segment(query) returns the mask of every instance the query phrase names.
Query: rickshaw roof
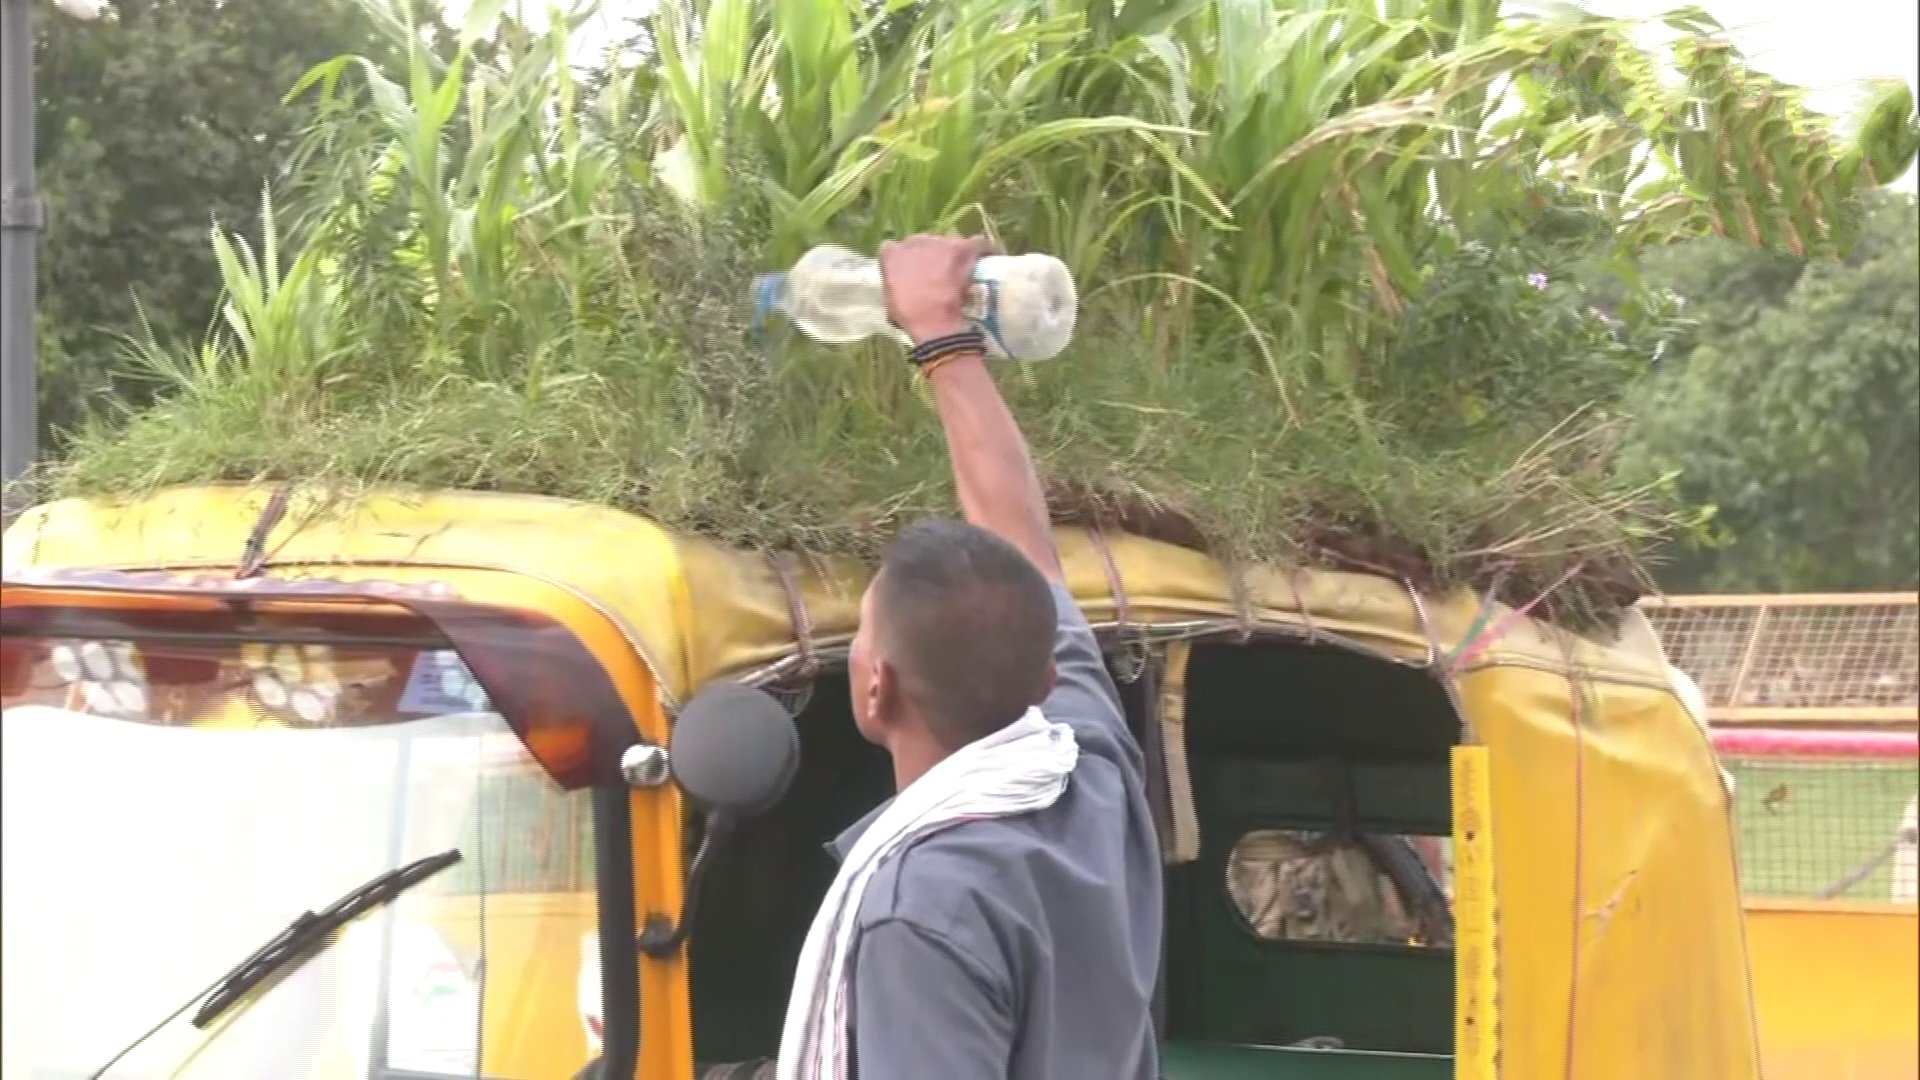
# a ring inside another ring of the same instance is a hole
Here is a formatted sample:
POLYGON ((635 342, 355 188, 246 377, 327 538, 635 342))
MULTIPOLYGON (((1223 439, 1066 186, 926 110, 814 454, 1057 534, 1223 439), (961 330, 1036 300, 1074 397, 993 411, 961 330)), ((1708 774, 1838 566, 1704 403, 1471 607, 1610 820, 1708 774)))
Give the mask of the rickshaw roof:
MULTIPOLYGON (((484 570, 524 576, 564 588, 612 619, 646 661, 670 705, 713 679, 830 657, 851 639, 871 567, 857 560, 741 549, 668 531, 644 518, 609 508, 540 496, 496 493, 383 491, 346 498, 295 490, 261 546, 263 575, 288 578, 403 573, 411 579, 484 570)), ((1127 535, 1064 528, 1057 533, 1069 588, 1095 625, 1122 638, 1281 633, 1354 645, 1415 665, 1445 665, 1482 637, 1462 669, 1509 665, 1580 674, 1583 678, 1667 686, 1664 658, 1642 614, 1629 609, 1607 641, 1570 633, 1462 591, 1441 597, 1422 596, 1402 582, 1367 574, 1261 565, 1233 567, 1200 552, 1127 535)), ((4 536, 4 578, 13 583, 56 580, 76 570, 214 572, 235 570, 275 493, 262 486, 214 485, 168 489, 127 501, 65 499, 25 511, 4 536)))

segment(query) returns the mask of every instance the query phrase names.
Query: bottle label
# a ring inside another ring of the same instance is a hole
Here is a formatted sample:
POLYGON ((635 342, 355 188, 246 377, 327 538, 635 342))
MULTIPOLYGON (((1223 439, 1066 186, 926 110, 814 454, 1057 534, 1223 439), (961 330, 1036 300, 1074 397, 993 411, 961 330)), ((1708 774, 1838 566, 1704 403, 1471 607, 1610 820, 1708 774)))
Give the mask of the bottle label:
POLYGON ((991 279, 984 279, 976 276, 963 304, 963 316, 986 336, 990 354, 999 357, 1007 357, 1011 355, 1003 339, 999 318, 999 282, 991 279))

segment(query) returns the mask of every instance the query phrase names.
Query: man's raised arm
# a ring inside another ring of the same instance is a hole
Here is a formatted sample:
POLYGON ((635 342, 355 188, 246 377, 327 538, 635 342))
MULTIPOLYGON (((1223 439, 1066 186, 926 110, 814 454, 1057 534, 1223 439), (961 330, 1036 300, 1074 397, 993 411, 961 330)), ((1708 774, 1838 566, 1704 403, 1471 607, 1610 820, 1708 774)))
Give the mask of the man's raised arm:
MULTIPOLYGON (((1117 758, 1137 776, 1142 768, 1141 751, 1125 723, 1118 697, 1091 628, 1065 587, 1061 561, 1052 536, 1048 511, 1026 440, 987 368, 982 351, 976 347, 928 361, 928 373, 947 440, 960 503, 967 522, 1001 537, 1022 552, 1052 584, 1060 623, 1054 650, 1056 682, 1042 709, 1073 725, 1084 749, 1117 758)), ((976 260, 992 248, 984 239, 918 236, 881 247, 880 258, 890 317, 917 343, 942 341, 967 331, 962 307, 976 260)))
MULTIPOLYGON (((1060 582, 1063 570, 1052 537, 1044 495, 1024 436, 986 368, 983 353, 976 347, 934 359, 927 370, 948 444, 960 503, 967 522, 1000 536, 1025 554, 1049 580, 1060 582)), ((935 342, 969 330, 962 311, 976 261, 993 250, 985 239, 942 236, 917 236, 882 246, 879 256, 890 317, 917 343, 935 342)))

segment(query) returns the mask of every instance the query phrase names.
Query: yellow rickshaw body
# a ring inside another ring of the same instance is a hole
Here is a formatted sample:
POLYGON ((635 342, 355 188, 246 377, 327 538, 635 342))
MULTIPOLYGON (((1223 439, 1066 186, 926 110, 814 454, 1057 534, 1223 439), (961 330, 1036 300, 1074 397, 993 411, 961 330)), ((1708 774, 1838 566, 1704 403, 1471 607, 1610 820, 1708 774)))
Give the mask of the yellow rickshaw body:
MULTIPOLYGON (((1746 1080, 1759 1072, 1728 797, 1705 733, 1675 697, 1656 638, 1637 611, 1605 643, 1493 612, 1504 633, 1456 672, 1448 661, 1486 616, 1472 595, 1421 599, 1393 580, 1359 574, 1252 567, 1233 572, 1207 555, 1137 538, 1059 532, 1069 586, 1095 626, 1125 639, 1168 633, 1284 632, 1335 641, 1434 672, 1455 700, 1468 744, 1485 748, 1492 821, 1492 1000, 1461 1005, 1492 1039, 1495 1073, 1477 1075, 1463 1058, 1457 1076, 1746 1080)), ((82 603, 89 590, 150 601, 157 582, 208 592, 272 595, 297 583, 368 599, 422 590, 461 602, 542 613, 566 627, 607 671, 644 738, 664 744, 674 708, 705 683, 728 676, 766 681, 827 658, 850 642, 869 569, 848 559, 776 558, 677 535, 628 513, 540 497, 461 493, 385 493, 342 501, 296 491, 265 538, 258 575, 233 574, 274 493, 257 487, 215 486, 169 490, 126 502, 64 501, 29 510, 4 534, 5 605, 82 603)), ((486 1074, 547 1078, 541 1048, 581 1039, 572 1003, 578 966, 557 962, 488 1004, 486 1074)), ((683 1080, 693 1069, 690 998, 684 960, 641 959, 639 1080, 683 1080)), ((679 912, 684 865, 680 798, 671 785, 632 793, 634 888, 639 912, 679 912)), ((592 928, 591 902, 568 894, 491 897, 514 908, 526 931, 493 946, 536 950, 592 928)))

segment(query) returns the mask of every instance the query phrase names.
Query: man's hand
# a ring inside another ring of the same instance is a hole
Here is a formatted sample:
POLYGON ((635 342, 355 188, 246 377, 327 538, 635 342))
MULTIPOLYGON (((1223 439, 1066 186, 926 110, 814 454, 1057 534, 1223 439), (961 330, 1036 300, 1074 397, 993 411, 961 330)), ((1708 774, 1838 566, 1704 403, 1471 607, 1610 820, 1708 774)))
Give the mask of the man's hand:
POLYGON ((917 235, 902 241, 883 243, 878 253, 888 317, 916 343, 963 331, 968 327, 963 312, 975 265, 981 257, 997 252, 994 244, 985 237, 917 235))

